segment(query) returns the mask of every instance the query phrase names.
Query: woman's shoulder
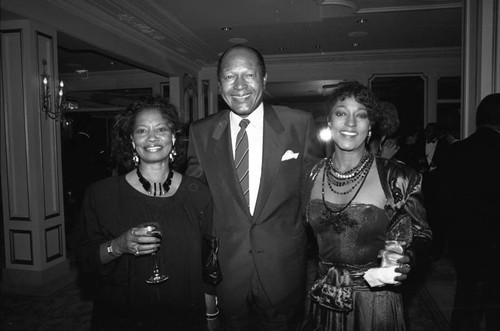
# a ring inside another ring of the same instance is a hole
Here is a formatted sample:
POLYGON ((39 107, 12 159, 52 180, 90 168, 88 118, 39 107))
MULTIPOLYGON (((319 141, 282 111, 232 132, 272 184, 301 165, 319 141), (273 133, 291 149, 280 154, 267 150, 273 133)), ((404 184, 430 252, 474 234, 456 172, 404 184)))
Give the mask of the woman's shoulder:
POLYGON ((313 172, 318 172, 323 166, 324 168, 325 163, 330 159, 329 157, 325 157, 317 162, 313 167, 313 172))
POLYGON ((203 182, 193 177, 183 174, 182 173, 181 194, 186 196, 195 197, 199 199, 210 199, 210 192, 208 186, 203 182))
POLYGON ((86 190, 84 201, 88 202, 93 201, 92 203, 94 203, 100 206, 113 205, 117 201, 119 194, 118 192, 124 188, 120 183, 121 181, 125 181, 124 176, 111 176, 97 181, 89 185, 86 190))
POLYGON ((328 163, 329 158, 327 157, 320 160, 313 166, 311 171, 310 173, 310 177, 311 179, 315 177, 320 171, 324 166, 327 161, 328 163))
POLYGON ((207 185, 201 181, 195 178, 186 175, 182 175, 182 182, 180 187, 176 194, 176 201, 183 206, 188 209, 194 211, 202 212, 206 210, 210 207, 212 202, 210 192, 207 185))
POLYGON ((111 176, 99 180, 89 185, 87 190, 90 191, 95 191, 99 192, 106 191, 112 189, 114 189, 119 185, 120 181, 124 180, 124 176, 111 176))
POLYGON ((383 178, 388 178, 389 180, 396 177, 405 179, 411 182, 417 182, 421 180, 421 174, 401 161, 394 159, 387 159, 376 155, 377 168, 378 167, 380 172, 383 174, 383 178))

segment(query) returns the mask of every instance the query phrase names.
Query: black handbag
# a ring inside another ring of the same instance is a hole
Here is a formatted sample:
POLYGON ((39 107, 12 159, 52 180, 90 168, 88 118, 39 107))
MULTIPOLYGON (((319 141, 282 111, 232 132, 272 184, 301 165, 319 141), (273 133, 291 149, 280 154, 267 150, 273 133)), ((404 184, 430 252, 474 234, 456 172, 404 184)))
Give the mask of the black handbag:
POLYGON ((203 268, 202 270, 203 274, 203 278, 206 283, 214 286, 218 284, 222 281, 222 275, 219 264, 218 256, 219 242, 217 237, 209 235, 204 235, 202 242, 202 250, 203 268))

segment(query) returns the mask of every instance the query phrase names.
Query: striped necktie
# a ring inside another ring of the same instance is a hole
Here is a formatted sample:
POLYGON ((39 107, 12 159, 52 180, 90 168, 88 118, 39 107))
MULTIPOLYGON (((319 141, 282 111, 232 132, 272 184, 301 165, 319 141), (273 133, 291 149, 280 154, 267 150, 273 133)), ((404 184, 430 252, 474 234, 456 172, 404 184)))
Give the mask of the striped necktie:
POLYGON ((235 156, 235 167, 240 185, 248 206, 249 204, 249 171, 248 138, 246 129, 250 121, 248 119, 244 119, 239 122, 240 130, 237 135, 236 141, 235 156))

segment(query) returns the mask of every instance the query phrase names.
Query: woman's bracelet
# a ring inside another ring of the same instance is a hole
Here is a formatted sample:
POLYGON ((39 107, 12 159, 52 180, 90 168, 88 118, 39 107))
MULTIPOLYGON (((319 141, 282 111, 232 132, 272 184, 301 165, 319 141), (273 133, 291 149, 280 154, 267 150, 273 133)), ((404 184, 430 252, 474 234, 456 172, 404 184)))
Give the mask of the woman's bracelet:
POLYGON ((206 313, 206 317, 208 321, 213 320, 217 319, 217 318, 219 314, 219 310, 220 309, 216 308, 216 312, 211 314, 210 313, 206 313))

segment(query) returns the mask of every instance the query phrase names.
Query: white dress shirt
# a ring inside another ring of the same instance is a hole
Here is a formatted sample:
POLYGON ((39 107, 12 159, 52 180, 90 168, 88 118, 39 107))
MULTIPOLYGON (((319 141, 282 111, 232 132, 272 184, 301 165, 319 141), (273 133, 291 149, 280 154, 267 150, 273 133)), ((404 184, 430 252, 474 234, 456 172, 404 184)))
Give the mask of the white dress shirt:
POLYGON ((431 167, 432 161, 437 144, 437 140, 434 140, 430 142, 426 142, 425 151, 426 156, 427 160, 427 162, 431 167))
MULTIPOLYGON (((250 122, 246 130, 248 136, 249 146, 249 204, 250 214, 253 215, 260 185, 260 181, 262 168, 263 140, 263 126, 264 108, 262 102, 250 115, 246 117, 250 122)), ((233 160, 234 158, 237 135, 240 129, 239 123, 243 118, 232 112, 230 114, 231 142, 232 140, 233 160)))

